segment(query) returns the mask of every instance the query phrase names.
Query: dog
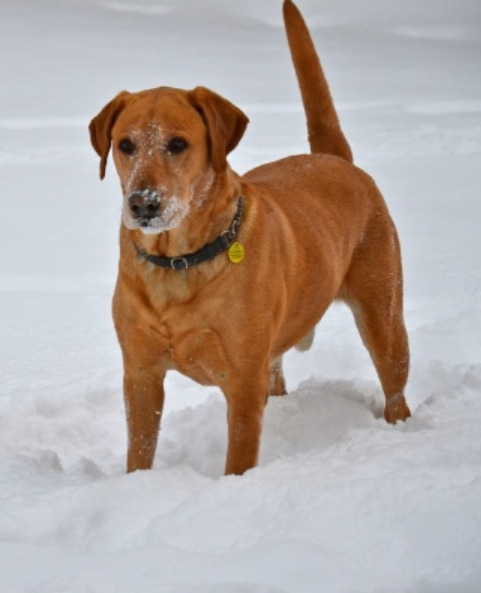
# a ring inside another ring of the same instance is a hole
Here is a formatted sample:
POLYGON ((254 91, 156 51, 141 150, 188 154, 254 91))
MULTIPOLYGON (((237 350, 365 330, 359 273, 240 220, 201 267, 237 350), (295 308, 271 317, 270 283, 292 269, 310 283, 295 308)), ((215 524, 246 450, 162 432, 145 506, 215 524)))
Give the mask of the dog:
POLYGON ((404 394, 409 365, 408 339, 403 318, 402 267, 397 233, 382 196, 371 177, 353 164, 351 149, 341 129, 326 79, 304 19, 291 0, 285 0, 283 8, 286 32, 306 114, 311 154, 292 156, 258 167, 239 177, 230 167, 226 156, 237 146, 248 124, 248 117, 232 103, 204 86, 186 90, 164 87, 133 93, 125 91, 113 98, 89 124, 91 142, 100 159, 100 176, 102 180, 111 148, 123 195, 119 270, 113 301, 113 318, 123 356, 125 401, 128 432, 127 472, 152 468, 164 399, 164 376, 173 368, 202 385, 218 385, 227 402, 228 444, 224 473, 240 475, 257 464, 264 409, 268 396, 285 394, 281 356, 294 345, 304 349, 311 344, 314 328, 334 299, 343 300, 351 309, 363 341, 375 365, 385 397, 385 419, 392 424, 411 416, 404 394))

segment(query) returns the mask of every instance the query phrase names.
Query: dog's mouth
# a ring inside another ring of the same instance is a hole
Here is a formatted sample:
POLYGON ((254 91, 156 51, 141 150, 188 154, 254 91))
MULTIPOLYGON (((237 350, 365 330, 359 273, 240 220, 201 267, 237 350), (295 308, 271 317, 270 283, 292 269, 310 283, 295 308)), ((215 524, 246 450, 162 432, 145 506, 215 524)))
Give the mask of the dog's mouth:
POLYGON ((150 190, 143 190, 130 193, 125 199, 122 216, 123 222, 128 229, 133 230, 140 230, 146 234, 159 234, 178 227, 188 211, 188 205, 175 196, 167 198, 160 196, 157 192, 150 190))

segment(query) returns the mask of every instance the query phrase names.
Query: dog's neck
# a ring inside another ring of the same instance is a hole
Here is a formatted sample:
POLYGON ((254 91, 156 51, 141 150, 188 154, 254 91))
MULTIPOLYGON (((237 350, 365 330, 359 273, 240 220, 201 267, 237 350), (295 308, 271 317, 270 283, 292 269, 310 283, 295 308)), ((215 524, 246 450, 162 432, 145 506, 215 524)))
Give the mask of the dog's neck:
POLYGON ((238 200, 240 193, 240 182, 238 176, 228 167, 223 173, 216 174, 207 192, 203 192, 193 198, 188 212, 178 227, 158 234, 144 234, 141 230, 129 231, 132 240, 136 245, 150 254, 170 258, 181 257, 185 254, 193 253, 215 240, 220 234, 229 228, 236 212, 238 200))

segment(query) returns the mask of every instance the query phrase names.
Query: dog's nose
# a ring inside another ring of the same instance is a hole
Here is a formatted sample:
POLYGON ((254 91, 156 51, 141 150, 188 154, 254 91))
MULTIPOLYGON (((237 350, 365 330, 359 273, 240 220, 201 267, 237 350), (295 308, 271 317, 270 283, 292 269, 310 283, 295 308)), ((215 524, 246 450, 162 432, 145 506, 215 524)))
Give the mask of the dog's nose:
POLYGON ((147 189, 145 190, 140 190, 132 192, 128 197, 128 204, 133 217, 140 219, 149 220, 158 216, 161 204, 161 198, 159 194, 152 190, 147 189))

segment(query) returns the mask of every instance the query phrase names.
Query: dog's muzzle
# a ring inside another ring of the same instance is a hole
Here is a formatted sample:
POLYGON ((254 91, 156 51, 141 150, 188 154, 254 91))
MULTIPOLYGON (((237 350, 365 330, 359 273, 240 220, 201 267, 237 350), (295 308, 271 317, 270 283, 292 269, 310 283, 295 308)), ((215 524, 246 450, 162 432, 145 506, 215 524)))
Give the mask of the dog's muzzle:
POLYGON ((148 226, 149 222, 153 219, 159 216, 161 208, 162 200, 161 196, 153 190, 146 189, 131 192, 127 197, 127 201, 131 216, 135 220, 139 222, 141 226, 148 226))

